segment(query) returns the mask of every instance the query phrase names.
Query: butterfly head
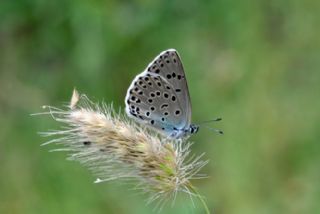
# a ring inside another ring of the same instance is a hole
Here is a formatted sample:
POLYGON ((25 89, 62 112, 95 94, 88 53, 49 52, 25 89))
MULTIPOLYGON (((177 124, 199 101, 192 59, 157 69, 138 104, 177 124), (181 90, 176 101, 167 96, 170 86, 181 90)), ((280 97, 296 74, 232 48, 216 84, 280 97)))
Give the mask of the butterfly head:
POLYGON ((199 126, 194 124, 191 124, 188 130, 188 133, 193 134, 197 133, 199 129, 199 126))
POLYGON ((180 129, 174 128, 174 130, 170 135, 169 137, 172 138, 176 139, 187 138, 194 134, 198 132, 199 128, 199 126, 197 125, 191 124, 190 126, 184 129, 180 129))

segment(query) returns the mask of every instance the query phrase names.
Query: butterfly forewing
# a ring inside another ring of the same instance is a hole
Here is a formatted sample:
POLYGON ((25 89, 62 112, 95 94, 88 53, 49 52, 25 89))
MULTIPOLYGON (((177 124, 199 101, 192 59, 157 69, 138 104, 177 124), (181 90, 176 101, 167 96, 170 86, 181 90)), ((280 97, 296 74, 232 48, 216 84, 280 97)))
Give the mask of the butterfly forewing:
POLYGON ((177 95, 178 100, 183 108, 187 124, 191 124, 191 105, 188 87, 183 66, 180 58, 176 50, 170 49, 160 53, 147 67, 147 72, 159 74, 161 76, 173 86, 173 89, 177 95))
POLYGON ((176 130, 184 129, 190 125, 191 115, 191 108, 188 89, 186 80, 181 61, 176 51, 172 49, 163 52, 152 61, 148 66, 145 71, 138 75, 131 84, 128 90, 126 98, 126 111, 128 115, 136 119, 141 123, 145 124, 167 135, 169 135, 176 130))

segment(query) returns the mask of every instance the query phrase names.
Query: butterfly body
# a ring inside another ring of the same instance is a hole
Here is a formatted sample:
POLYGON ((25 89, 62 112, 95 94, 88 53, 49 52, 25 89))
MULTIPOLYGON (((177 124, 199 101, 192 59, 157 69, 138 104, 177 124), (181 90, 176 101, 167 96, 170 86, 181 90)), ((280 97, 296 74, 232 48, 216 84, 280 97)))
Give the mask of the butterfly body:
POLYGON ((191 103, 186 79, 181 60, 176 50, 170 49, 160 53, 147 67, 141 74, 138 74, 132 82, 128 89, 125 101, 126 105, 126 113, 140 123, 152 128, 162 134, 168 137, 177 139, 187 137, 198 131, 198 126, 191 124, 191 103))

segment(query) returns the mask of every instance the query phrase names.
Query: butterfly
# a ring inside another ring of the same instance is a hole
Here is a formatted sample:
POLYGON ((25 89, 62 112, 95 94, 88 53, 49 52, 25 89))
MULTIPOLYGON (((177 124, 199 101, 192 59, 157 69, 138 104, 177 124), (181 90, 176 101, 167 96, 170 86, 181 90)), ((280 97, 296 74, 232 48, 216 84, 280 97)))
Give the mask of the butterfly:
POLYGON ((147 125, 161 134, 167 137, 175 139, 179 139, 188 137, 194 133, 198 132, 199 126, 191 124, 191 102, 186 78, 181 60, 178 53, 175 49, 168 49, 168 50, 161 52, 147 67, 144 71, 136 76, 129 87, 125 98, 126 112, 129 117, 133 118, 141 124, 147 125))

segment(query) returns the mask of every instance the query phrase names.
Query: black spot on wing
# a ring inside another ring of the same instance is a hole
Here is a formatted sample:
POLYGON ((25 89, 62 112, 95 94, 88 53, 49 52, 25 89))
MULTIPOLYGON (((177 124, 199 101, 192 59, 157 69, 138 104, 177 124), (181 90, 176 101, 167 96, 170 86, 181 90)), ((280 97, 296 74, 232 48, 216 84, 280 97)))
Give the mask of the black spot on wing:
POLYGON ((163 109, 168 107, 169 105, 165 103, 166 104, 162 104, 160 107, 160 109, 163 109))

